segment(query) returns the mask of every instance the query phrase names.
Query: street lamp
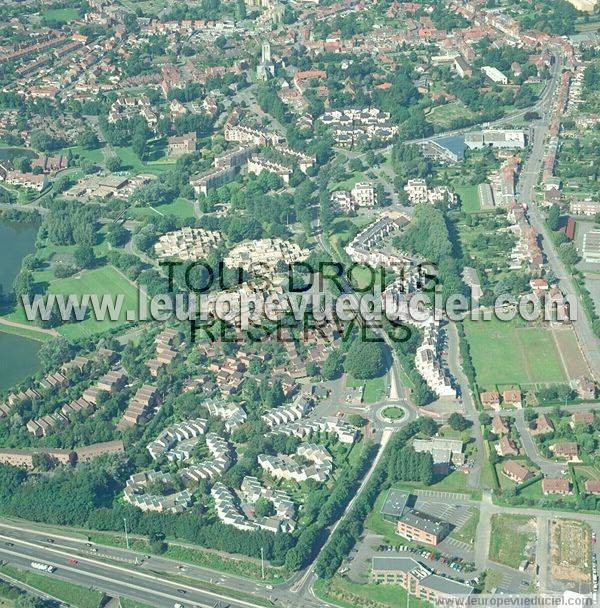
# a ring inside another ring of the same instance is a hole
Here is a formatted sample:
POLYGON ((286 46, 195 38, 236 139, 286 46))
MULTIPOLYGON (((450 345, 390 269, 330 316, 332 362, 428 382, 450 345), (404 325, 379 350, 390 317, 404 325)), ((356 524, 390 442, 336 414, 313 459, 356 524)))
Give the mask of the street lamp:
POLYGON ((126 518, 123 518, 124 523, 125 537, 127 550, 131 549, 130 548, 129 546, 128 533, 127 526, 127 522, 126 518))

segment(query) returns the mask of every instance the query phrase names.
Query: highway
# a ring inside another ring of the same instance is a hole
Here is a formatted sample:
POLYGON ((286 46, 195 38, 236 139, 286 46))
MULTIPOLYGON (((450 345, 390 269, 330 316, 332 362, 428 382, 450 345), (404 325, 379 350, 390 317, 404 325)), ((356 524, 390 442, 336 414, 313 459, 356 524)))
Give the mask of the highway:
MULTIPOLYGON (((68 530, 63 534, 57 534, 27 522, 18 523, 2 521, 0 525, 0 558, 19 566, 28 566, 33 559, 58 566, 55 574, 77 584, 94 587, 112 594, 119 594, 148 602, 148 597, 156 599, 153 604, 159 606, 165 605, 165 597, 154 595, 158 591, 166 592, 168 602, 178 598, 199 606, 214 606, 216 601, 226 601, 233 607, 270 605, 268 598, 273 597, 274 605, 287 606, 288 586, 283 585, 271 590, 265 585, 245 578, 230 575, 156 556, 145 559, 139 554, 125 549, 93 545, 94 553, 85 539, 68 536, 68 530), (249 599, 244 601, 228 597, 227 591, 232 589, 245 593, 249 599), (188 578, 188 584, 167 581, 164 576, 188 578), (67 564, 72 557, 80 562, 75 566, 67 564), (141 586, 146 597, 140 598, 137 586, 141 586), (98 573, 105 575, 108 579, 96 581, 98 573), (251 596, 256 596, 256 604, 251 601, 251 596), (207 589, 194 588, 205 584, 207 589), (187 593, 179 593, 177 589, 183 589, 187 593), (216 586, 222 587, 223 591, 217 590, 216 586), (115 586, 109 583, 114 580, 115 586)), ((297 602, 298 606, 315 606, 311 603, 297 602)))

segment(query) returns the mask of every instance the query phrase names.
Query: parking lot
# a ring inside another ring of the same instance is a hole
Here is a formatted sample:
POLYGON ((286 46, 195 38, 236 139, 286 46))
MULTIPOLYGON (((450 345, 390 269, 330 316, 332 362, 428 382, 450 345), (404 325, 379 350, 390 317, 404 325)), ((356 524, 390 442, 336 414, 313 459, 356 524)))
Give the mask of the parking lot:
POLYGON ((474 557, 474 551, 472 547, 461 541, 448 537, 437 546, 437 549, 444 555, 451 557, 459 557, 467 561, 473 561, 474 557))
POLYGON ((426 499, 419 496, 415 504, 415 510, 431 516, 435 518, 449 523, 458 528, 464 525, 471 517, 471 512, 469 506, 450 504, 443 502, 436 502, 432 500, 426 499))
POLYGON ((413 493, 420 497, 430 500, 434 502, 449 503, 457 505, 464 505, 470 502, 472 502, 468 495, 458 493, 418 489, 413 491, 413 493))

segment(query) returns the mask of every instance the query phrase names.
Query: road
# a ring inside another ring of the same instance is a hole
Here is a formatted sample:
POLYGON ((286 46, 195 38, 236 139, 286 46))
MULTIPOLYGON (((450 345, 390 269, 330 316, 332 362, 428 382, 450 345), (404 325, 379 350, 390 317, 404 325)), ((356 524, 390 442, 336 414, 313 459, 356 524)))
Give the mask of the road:
MULTIPOLYGON (((553 115, 551 110, 558 79, 562 66, 561 59, 557 57, 553 78, 544 98, 544 102, 540 107, 542 111, 542 119, 535 124, 532 129, 533 144, 532 149, 522 168, 518 186, 518 199, 529 207, 529 220, 540 236, 542 247, 547 259, 547 264, 559 280, 559 285, 563 293, 574 301, 578 301, 577 292, 570 274, 558 256, 554 244, 550 238, 543 216, 536 203, 535 196, 535 189, 538 184, 543 167, 547 136, 553 115)), ((576 318, 572 323, 595 380, 600 380, 600 353, 599 342, 592 329, 591 324, 581 305, 576 318)))
POLYGON ((540 452, 531 434, 527 424, 524 418, 524 414, 523 410, 514 410, 514 414, 515 425, 519 433, 523 449, 528 457, 538 466, 545 476, 550 477, 562 477, 566 474, 568 467, 566 462, 558 462, 544 457, 540 452))
POLYGON ((471 435, 474 439, 476 444, 476 451, 473 464, 468 476, 468 486, 472 488, 478 488, 482 470, 486 455, 481 427, 479 420, 479 414, 474 400, 469 381, 464 372, 461 363, 458 330, 455 323, 452 322, 447 325, 448 343, 448 366, 453 376, 459 384, 461 396, 464 408, 464 416, 472 423, 471 430, 471 435))

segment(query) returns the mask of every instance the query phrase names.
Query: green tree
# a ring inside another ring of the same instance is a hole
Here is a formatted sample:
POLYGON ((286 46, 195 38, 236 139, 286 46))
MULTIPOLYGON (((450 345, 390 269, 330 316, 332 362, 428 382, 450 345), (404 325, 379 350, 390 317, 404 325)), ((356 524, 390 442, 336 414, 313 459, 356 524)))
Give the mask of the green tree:
POLYGON ((74 252, 74 260, 77 265, 81 268, 91 268, 95 265, 96 261, 96 257, 93 248, 89 245, 79 245, 74 252))
POLYGON ((321 372, 322 377, 326 380, 333 380, 339 378, 343 372, 343 356, 338 349, 334 349, 329 354, 322 367, 321 372))
POLYGON ((363 342, 357 338, 352 344, 347 354, 344 365, 346 372, 358 379, 368 379, 382 376, 387 370, 387 363, 389 355, 389 350, 385 344, 381 342, 363 342))
POLYGON ((95 132, 88 128, 78 135, 77 144, 82 148, 87 150, 91 150, 97 148, 100 144, 98 137, 95 132))
POLYGON ((275 509, 273 503, 269 500, 265 498, 259 498, 255 504, 255 516, 258 518, 269 517, 275 514, 275 509))
POLYGON ((461 431, 465 430, 473 424, 468 420, 461 414, 457 412, 453 412, 448 419, 448 423, 451 428, 456 431, 461 431))

